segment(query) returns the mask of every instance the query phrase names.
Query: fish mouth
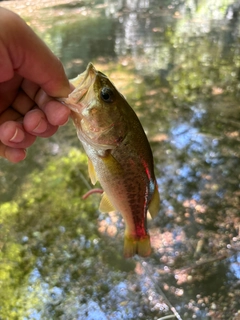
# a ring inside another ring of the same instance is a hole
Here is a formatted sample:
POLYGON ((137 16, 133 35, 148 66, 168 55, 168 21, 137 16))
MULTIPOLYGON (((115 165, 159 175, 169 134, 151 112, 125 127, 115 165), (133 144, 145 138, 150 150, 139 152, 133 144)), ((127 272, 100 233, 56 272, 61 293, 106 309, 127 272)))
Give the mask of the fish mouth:
POLYGON ((69 107, 72 111, 77 113, 81 113, 83 106, 81 102, 86 95, 88 91, 91 86, 95 81, 97 76, 97 71, 91 62, 87 66, 86 70, 77 77, 69 81, 74 85, 75 89, 69 94, 68 98, 58 99, 62 102, 69 107))
MULTIPOLYGON (((77 83, 77 88, 82 90, 84 91, 88 91, 89 88, 92 83, 94 83, 94 82, 96 78, 97 72, 95 68, 91 62, 90 62, 87 67, 85 71, 83 73, 79 75, 79 79, 77 83)), ((82 97, 80 94, 79 98, 79 102, 82 98, 82 97)), ((84 96, 84 93, 83 94, 84 96)))

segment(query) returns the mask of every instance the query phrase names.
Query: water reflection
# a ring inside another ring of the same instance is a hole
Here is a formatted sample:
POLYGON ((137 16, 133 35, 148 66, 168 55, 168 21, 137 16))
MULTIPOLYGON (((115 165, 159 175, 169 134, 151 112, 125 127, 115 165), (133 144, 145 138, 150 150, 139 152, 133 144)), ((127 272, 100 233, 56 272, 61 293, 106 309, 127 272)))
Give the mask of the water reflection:
POLYGON ((1 159, 0 191, 0 265, 1 301, 0 318, 53 319, 156 319, 173 314, 172 306, 181 319, 238 319, 240 306, 239 301, 240 262, 239 247, 239 186, 240 171, 239 124, 239 30, 238 5, 229 1, 209 1, 208 5, 202 1, 158 1, 94 1, 88 2, 60 0, 27 2, 11 1, 0 3, 19 12, 47 43, 63 62, 69 77, 73 77, 84 69, 90 60, 109 76, 130 102, 138 114, 151 142, 154 155, 158 182, 162 200, 162 207, 158 217, 153 221, 149 221, 151 238, 154 254, 144 261, 140 259, 124 260, 122 256, 123 224, 121 217, 116 213, 106 216, 97 212, 98 194, 84 201, 80 198, 89 188, 85 156, 82 152, 73 127, 70 123, 49 140, 41 140, 29 151, 27 161, 14 166, 1 159))

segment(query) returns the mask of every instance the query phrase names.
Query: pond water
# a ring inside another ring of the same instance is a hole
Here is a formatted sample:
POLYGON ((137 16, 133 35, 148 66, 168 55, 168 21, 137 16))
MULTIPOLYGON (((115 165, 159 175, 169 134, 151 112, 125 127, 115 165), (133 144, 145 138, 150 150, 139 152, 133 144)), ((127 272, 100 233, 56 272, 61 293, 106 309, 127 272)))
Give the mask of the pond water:
POLYGON ((49 139, 40 139, 29 149, 27 159, 18 165, 0 159, 0 319, 145 319, 240 319, 240 102, 240 31, 239 2, 224 0, 213 1, 147 0, 35 1, 4 1, 0 4, 20 14, 62 61, 70 79, 85 69, 89 61, 106 74, 126 97, 138 115, 150 141, 153 152, 157 179, 161 196, 161 209, 156 219, 148 222, 153 250, 151 257, 143 259, 137 257, 125 260, 122 254, 124 224, 118 212, 105 215, 98 212, 99 195, 93 195, 84 201, 80 198, 91 187, 87 173, 87 160, 71 122, 61 128, 55 136, 49 139))

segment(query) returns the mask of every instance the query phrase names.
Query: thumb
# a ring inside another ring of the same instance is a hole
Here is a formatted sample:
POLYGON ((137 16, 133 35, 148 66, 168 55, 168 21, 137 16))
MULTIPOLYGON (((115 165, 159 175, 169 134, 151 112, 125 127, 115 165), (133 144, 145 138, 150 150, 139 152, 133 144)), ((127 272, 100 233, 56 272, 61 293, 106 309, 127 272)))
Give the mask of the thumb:
POLYGON ((49 95, 53 97, 66 97, 71 92, 70 85, 61 62, 51 51, 47 46, 34 32, 18 15, 6 9, 0 8, 0 18, 1 24, 0 33, 0 37, 9 55, 11 63, 6 66, 8 69, 9 74, 15 72, 27 79, 28 79, 37 84, 49 95))

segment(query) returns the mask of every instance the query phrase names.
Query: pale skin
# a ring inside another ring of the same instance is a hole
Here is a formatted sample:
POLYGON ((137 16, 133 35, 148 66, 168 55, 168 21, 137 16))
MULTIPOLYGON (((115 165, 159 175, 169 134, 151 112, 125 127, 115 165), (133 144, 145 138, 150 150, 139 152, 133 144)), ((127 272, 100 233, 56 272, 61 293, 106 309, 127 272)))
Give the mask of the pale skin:
POLYGON ((32 145, 35 141, 37 136, 42 137, 50 137, 57 131, 58 127, 66 123, 70 114, 70 110, 65 106, 56 100, 56 98, 67 97, 72 90, 60 61, 45 44, 19 16, 12 12, 0 7, 0 157, 6 158, 11 162, 16 163, 26 158, 26 149, 32 145))

